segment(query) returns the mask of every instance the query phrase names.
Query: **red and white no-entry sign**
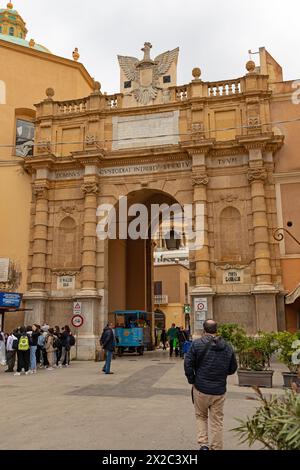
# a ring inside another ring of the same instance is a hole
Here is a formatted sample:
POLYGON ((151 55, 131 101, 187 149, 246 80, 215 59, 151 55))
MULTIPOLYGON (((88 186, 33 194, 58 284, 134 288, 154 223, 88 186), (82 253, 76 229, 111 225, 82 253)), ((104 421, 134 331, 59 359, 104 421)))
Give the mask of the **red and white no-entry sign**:
POLYGON ((196 309, 197 311, 201 311, 205 309, 205 305, 201 302, 197 304, 196 309))
POLYGON ((81 327, 82 326, 84 322, 84 318, 81 315, 77 314, 72 317, 72 325, 77 328, 81 327))

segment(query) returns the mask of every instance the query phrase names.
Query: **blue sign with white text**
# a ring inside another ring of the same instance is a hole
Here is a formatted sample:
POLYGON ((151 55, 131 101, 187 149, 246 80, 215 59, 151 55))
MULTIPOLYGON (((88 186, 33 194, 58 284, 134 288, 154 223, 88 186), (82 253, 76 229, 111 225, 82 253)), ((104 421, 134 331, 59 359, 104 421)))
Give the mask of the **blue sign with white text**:
POLYGON ((19 308, 22 300, 22 294, 16 293, 4 292, 0 292, 0 307, 17 308, 19 308))

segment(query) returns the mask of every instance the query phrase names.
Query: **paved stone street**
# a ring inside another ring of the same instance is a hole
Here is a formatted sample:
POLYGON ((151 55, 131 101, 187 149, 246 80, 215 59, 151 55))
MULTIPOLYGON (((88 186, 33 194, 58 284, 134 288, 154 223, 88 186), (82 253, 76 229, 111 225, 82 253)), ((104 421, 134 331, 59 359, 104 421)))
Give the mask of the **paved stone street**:
MULTIPOLYGON (((169 359, 168 353, 159 351, 146 353, 144 357, 126 356, 116 359, 112 364, 113 375, 107 376, 101 373, 102 363, 82 362, 73 362, 70 368, 51 371, 39 370, 37 375, 15 377, 11 374, 4 374, 4 366, 0 370, 0 400, 1 404, 0 423, 1 442, 0 449, 78 449, 82 450, 99 449, 125 450, 138 449, 197 449, 194 414, 190 394, 190 387, 186 382, 183 372, 183 361, 175 358, 169 359)), ((235 417, 242 418, 253 412, 257 403, 246 398, 254 395, 251 389, 237 387, 237 376, 230 377, 225 413, 225 449, 247 449, 247 445, 239 446, 237 436, 229 430, 236 425, 235 417)), ((274 393, 282 393, 280 369, 275 363, 274 393)))

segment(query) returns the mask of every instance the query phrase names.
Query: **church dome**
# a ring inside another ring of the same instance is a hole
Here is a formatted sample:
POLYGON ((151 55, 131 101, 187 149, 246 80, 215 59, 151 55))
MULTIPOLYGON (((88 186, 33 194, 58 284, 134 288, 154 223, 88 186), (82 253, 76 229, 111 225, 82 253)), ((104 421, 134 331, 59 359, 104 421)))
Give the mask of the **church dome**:
POLYGON ((27 30, 26 25, 24 21, 20 15, 19 15, 18 11, 14 9, 13 5, 10 1, 7 5, 7 8, 0 8, 0 40, 6 41, 14 44, 34 49, 43 52, 51 53, 48 49, 42 45, 36 44, 34 40, 26 41, 27 30))

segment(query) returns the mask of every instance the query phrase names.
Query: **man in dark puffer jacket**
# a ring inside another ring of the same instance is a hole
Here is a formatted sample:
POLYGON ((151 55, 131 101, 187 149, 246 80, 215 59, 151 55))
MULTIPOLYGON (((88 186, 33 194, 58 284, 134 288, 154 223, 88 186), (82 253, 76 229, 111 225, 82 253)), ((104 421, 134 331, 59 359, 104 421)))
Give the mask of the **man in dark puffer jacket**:
POLYGON ((217 336, 217 323, 211 319, 204 322, 204 336, 194 341, 190 349, 185 358, 184 366, 185 370, 185 374, 189 383, 193 385, 192 391, 196 417, 198 428, 198 441, 200 445, 200 450, 222 450, 223 446, 223 413, 225 399, 227 376, 235 373, 237 369, 237 361, 232 347, 222 338, 217 336), (210 419, 211 429, 211 445, 209 448, 208 437, 208 414, 210 419))

